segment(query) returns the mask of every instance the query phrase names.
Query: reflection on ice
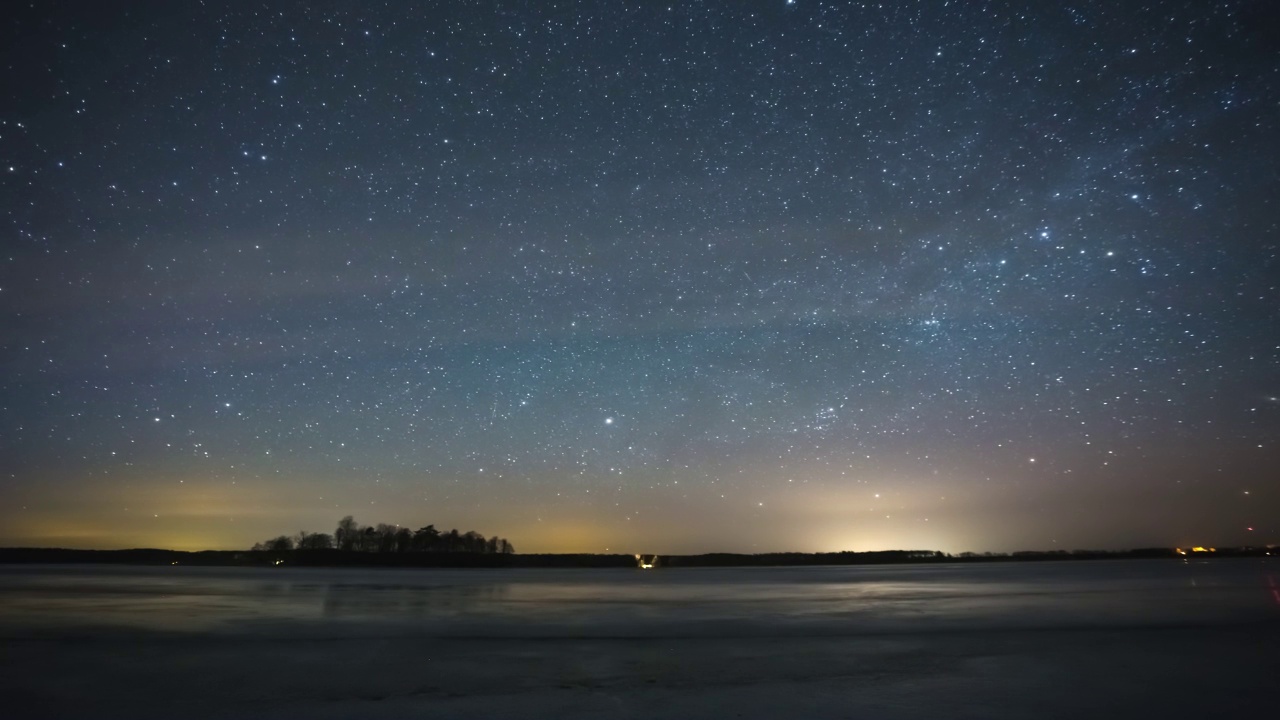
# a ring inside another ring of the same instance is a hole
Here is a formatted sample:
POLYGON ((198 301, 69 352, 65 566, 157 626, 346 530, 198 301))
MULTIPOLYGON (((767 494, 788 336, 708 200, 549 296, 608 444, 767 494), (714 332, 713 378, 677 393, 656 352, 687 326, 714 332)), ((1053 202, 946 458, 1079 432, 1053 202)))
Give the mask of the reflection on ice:
POLYGON ((465 636, 665 635, 867 633, 1050 627, 1076 627, 1239 622, 1274 618, 1274 567, 1251 560, 1193 563, 1146 561, 800 568, 727 568, 663 569, 653 573, 622 570, 437 570, 278 568, 116 567, 12 567, 1 570, 0 611, 10 624, 69 628, 79 624, 195 631, 254 632, 266 623, 297 628, 310 623, 350 633, 360 624, 393 625, 418 634, 465 636))
POLYGON ((155 567, 0 567, 0 664, 0 692, 15 717, 222 718, 477 717, 615 718, 940 717, 1266 717, 1280 665, 1280 571, 1269 559, 1209 562, 1127 561, 809 568, 603 570, 393 570, 155 567))

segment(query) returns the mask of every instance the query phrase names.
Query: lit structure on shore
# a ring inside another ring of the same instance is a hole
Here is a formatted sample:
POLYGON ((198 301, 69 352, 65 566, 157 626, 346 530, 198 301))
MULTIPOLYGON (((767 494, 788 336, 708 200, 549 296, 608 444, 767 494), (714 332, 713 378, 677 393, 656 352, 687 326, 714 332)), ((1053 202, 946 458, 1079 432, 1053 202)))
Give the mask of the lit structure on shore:
POLYGON ((1208 548, 1201 546, 1196 546, 1189 549, 1189 550, 1181 548, 1175 548, 1175 551, 1179 554, 1184 556, 1189 554, 1215 553, 1217 549, 1212 547, 1208 548))

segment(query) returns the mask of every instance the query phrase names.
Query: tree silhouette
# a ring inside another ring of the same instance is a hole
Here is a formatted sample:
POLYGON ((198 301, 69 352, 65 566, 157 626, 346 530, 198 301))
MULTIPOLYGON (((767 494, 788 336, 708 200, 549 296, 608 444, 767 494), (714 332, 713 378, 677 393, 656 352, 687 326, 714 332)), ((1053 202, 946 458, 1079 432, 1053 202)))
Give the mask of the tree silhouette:
POLYGON ((308 533, 304 531, 300 531, 294 542, 297 550, 320 550, 329 549, 334 547, 334 537, 326 533, 308 533))
POLYGON ((476 531, 461 533, 455 528, 443 533, 431 524, 413 531, 406 527, 382 523, 371 526, 361 526, 350 514, 339 520, 334 534, 299 532, 294 537, 280 536, 254 545, 252 550, 267 552, 285 552, 293 550, 313 551, 330 550, 384 554, 427 553, 514 554, 514 547, 507 539, 496 536, 489 538, 476 531))
POLYGON ((378 523, 375 528, 376 538, 375 540, 377 552, 393 552, 395 549, 395 538, 398 527, 384 523, 378 523))
POLYGON ((432 525, 428 525, 414 532, 412 543, 412 548, 414 551, 423 552, 435 550, 440 538, 440 532, 432 525))
POLYGON ((294 549, 294 543, 293 539, 287 536, 282 535, 277 537, 255 545, 254 550, 274 552, 286 552, 294 549))
POLYGON ((351 515, 347 515, 340 520, 334 535, 336 546, 341 550, 348 551, 352 550, 357 542, 360 529, 358 524, 351 515))

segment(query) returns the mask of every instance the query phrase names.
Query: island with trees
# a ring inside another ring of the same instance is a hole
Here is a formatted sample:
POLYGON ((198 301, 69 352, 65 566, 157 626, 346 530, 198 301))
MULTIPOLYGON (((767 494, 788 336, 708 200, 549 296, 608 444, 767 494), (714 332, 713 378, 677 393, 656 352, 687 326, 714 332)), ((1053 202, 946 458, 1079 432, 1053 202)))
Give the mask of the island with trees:
POLYGON ((428 525, 413 531, 406 527, 381 523, 374 526, 361 526, 350 514, 340 520, 333 534, 300 532, 292 536, 282 535, 255 545, 252 552, 273 552, 338 550, 344 552, 383 553, 435 553, 514 554, 514 548, 508 540, 496 536, 489 538, 474 531, 462 533, 455 529, 445 532, 437 530, 434 525, 428 525))

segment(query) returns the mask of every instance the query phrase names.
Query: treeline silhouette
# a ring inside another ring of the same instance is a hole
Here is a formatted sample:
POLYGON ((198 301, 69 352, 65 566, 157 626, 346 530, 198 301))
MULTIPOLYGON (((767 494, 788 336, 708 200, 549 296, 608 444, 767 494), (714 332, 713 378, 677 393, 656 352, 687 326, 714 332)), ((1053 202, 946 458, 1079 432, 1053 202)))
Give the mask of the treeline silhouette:
POLYGON ((496 536, 488 538, 475 531, 459 532, 456 528, 443 533, 430 524, 413 532, 406 527, 382 523, 372 526, 361 526, 350 514, 339 521, 334 533, 309 533, 303 530, 292 536, 282 535, 254 545, 252 551, 280 553, 295 551, 313 551, 336 550, 346 552, 377 553, 445 553, 514 554, 514 547, 507 539, 496 536))
MULTIPOLYGON (((320 538, 298 550, 296 536, 289 539, 293 547, 289 550, 265 548, 280 538, 259 545, 257 550, 223 551, 210 550, 193 552, 160 549, 86 550, 52 548, 0 548, 0 564, 49 563, 228 566, 391 567, 478 568, 636 568, 637 556, 617 554, 526 554, 456 551, 388 552, 358 550, 366 543, 353 540, 348 550, 338 549, 331 534, 328 546, 320 538)), ((791 553, 675 555, 657 556, 659 568, 905 564, 961 564, 998 562, 1161 559, 1203 562, 1216 559, 1280 557, 1280 546, 1248 546, 1210 549, 1144 548, 1127 550, 1025 551, 1010 553, 985 553, 967 552, 954 555, 929 550, 816 553, 791 553)), ((453 532, 440 534, 451 538, 453 532)))

